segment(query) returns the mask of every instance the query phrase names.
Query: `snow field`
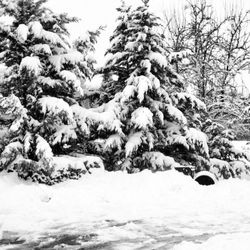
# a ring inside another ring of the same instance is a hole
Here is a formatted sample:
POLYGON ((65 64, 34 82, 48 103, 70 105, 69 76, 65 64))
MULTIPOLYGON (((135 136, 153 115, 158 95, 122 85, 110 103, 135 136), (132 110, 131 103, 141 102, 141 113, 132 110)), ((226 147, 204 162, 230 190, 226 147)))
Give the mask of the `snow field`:
MULTIPOLYGON (((6 232, 15 232, 25 240, 30 241, 35 239, 46 233, 58 233, 87 231, 97 233, 99 241, 126 240, 143 239, 144 244, 155 244, 162 236, 166 242, 173 237, 188 237, 192 239, 206 235, 209 240, 197 242, 184 241, 176 245, 174 250, 185 249, 222 249, 221 246, 229 246, 243 243, 243 248, 236 249, 242 249, 250 243, 250 198, 250 182, 236 179, 221 181, 212 186, 201 186, 190 178, 174 170, 152 174, 149 170, 136 174, 130 175, 120 172, 102 172, 97 170, 93 175, 86 175, 77 181, 69 181, 53 186, 48 186, 29 183, 19 180, 16 176, 2 173, 0 175, 0 239, 6 237, 6 232), (227 243, 229 238, 233 244, 227 243)), ((119 249, 137 249, 123 243, 119 249)))

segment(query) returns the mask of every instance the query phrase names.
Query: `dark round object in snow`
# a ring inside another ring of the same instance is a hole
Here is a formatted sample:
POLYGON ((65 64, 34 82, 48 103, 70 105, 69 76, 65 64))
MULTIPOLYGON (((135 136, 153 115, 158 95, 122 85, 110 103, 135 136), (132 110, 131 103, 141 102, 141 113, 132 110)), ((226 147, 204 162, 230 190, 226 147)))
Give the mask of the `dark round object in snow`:
POLYGON ((194 178, 194 180, 198 182, 201 185, 212 185, 216 183, 217 181, 216 177, 215 176, 215 175, 210 172, 206 171, 202 171, 198 173, 197 173, 194 178))

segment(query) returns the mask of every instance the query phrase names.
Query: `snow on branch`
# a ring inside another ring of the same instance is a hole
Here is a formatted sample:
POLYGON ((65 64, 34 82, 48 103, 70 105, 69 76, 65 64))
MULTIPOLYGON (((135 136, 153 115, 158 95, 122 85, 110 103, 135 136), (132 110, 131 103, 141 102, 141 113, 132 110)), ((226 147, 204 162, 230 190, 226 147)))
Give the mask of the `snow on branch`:
POLYGON ((52 79, 49 77, 39 76, 37 80, 40 84, 45 85, 46 85, 53 88, 57 86, 59 86, 62 84, 57 80, 52 79))
POLYGON ((127 85, 122 92, 122 96, 121 101, 123 103, 131 98, 135 95, 136 91, 136 87, 133 85, 127 85))
POLYGON ((37 44, 33 46, 32 45, 31 50, 34 51, 36 53, 48 55, 52 55, 52 52, 49 45, 47 44, 37 44))
POLYGON ((66 143, 70 141, 72 138, 73 140, 77 139, 77 136, 75 131, 75 127, 71 125, 64 125, 57 128, 57 131, 53 134, 52 138, 53 138, 52 144, 54 145, 62 143, 66 143))
POLYGON ((89 124, 98 124, 98 130, 109 129, 107 130, 115 131, 120 134, 123 135, 122 128, 123 125, 120 120, 118 116, 120 115, 120 111, 119 104, 112 100, 108 103, 102 106, 98 109, 86 109, 78 105, 74 105, 71 107, 78 124, 81 128, 83 132, 87 133, 89 132, 88 125, 89 124))
POLYGON ((171 117, 172 118, 177 121, 183 123, 181 124, 186 124, 187 122, 187 120, 183 113, 177 108, 170 104, 167 104, 166 106, 166 110, 167 112, 171 117))
POLYGON ((193 95, 188 93, 175 93, 172 97, 172 99, 176 105, 183 103, 186 104, 190 104, 192 108, 196 108, 198 110, 206 110, 206 106, 204 102, 203 102, 193 95))
POLYGON ((142 75, 140 76, 135 77, 134 81, 137 87, 138 97, 140 103, 144 100, 144 96, 146 92, 150 89, 152 89, 152 84, 149 78, 145 76, 142 75))
POLYGON ((60 36, 55 33, 48 31, 44 30, 41 23, 38 21, 34 21, 29 24, 30 32, 30 33, 34 35, 35 38, 41 39, 54 45, 59 45, 64 48, 67 49, 69 48, 67 44, 60 38, 60 36))
POLYGON ((24 24, 20 24, 16 30, 17 38, 20 41, 18 42, 24 43, 27 39, 29 32, 29 30, 28 26, 27 26, 24 24))
POLYGON ((148 129, 146 128, 153 126, 153 114, 148 108, 144 107, 138 107, 131 115, 131 123, 135 125, 136 128, 148 129))
POLYGON ((14 141, 16 142, 11 142, 7 145, 5 147, 3 152, 1 153, 0 158, 0 169, 5 166, 10 166, 12 165, 16 162, 18 162, 23 159, 22 155, 23 145, 18 141, 14 141))
POLYGON ((182 166, 174 160, 174 158, 167 156, 160 152, 145 152, 142 157, 144 160, 148 162, 151 166, 152 170, 156 171, 159 170, 164 170, 173 169, 177 167, 178 167, 182 166))
POLYGON ((108 137, 105 142, 104 149, 117 148, 120 150, 121 150, 121 147, 123 140, 120 134, 116 133, 118 134, 114 134, 108 137))
POLYGON ((64 112, 70 121, 74 120, 73 119, 73 113, 68 103, 61 99, 55 97, 45 96, 47 97, 43 97, 38 100, 38 104, 41 108, 41 112, 44 114, 49 114, 55 116, 63 112, 64 112))
POLYGON ((72 85, 73 89, 81 95, 83 95, 83 90, 81 86, 81 82, 80 81, 77 77, 73 72, 66 70, 64 70, 60 72, 60 74, 61 78, 67 82, 70 82, 72 85))
POLYGON ((200 152, 206 155, 207 156, 209 156, 209 151, 208 147, 207 142, 208 139, 206 134, 194 128, 189 128, 186 132, 186 136, 188 144, 193 148, 197 147, 196 146, 200 148, 200 152))
POLYGON ((52 159, 53 155, 52 150, 50 146, 46 140, 42 137, 39 135, 37 135, 36 138, 36 149, 35 153, 39 160, 44 159, 48 160, 48 161, 52 159))
POLYGON ((118 52, 114 54, 112 54, 110 53, 106 55, 105 60, 106 60, 105 65, 106 67, 111 66, 111 65, 116 63, 121 59, 128 53, 126 52, 118 52))
POLYGON ((63 65, 63 64, 68 63, 74 65, 78 64, 79 63, 84 60, 83 56, 80 52, 72 50, 67 53, 59 55, 54 55, 49 57, 49 60, 50 62, 53 66, 57 72, 60 72, 63 65))
POLYGON ((127 142, 125 146, 126 157, 130 156, 134 151, 136 151, 143 141, 143 132, 141 131, 139 132, 138 132, 130 134, 127 142))
POLYGON ((150 52, 148 56, 148 58, 150 61, 154 61, 160 66, 166 68, 164 67, 169 67, 169 64, 166 58, 166 57, 159 53, 155 52, 150 52))
POLYGON ((30 72, 36 76, 37 76, 41 73, 42 69, 42 66, 38 57, 28 56, 24 58, 23 58, 20 65, 19 70, 20 68, 20 72, 25 69, 26 70, 30 72))
POLYGON ((53 175, 55 176, 60 172, 69 168, 74 169, 79 169, 84 170, 82 171, 86 173, 90 173, 95 170, 93 169, 98 169, 102 171, 104 171, 104 165, 102 159, 96 156, 92 156, 79 154, 76 154, 72 156, 65 155, 56 157, 53 157, 53 165, 55 170, 53 175))

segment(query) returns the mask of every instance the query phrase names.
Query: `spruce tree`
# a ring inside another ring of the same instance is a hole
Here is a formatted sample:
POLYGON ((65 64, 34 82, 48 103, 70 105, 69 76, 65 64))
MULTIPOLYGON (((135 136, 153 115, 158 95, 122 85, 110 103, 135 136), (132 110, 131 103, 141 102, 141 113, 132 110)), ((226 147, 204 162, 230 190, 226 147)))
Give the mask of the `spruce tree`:
POLYGON ((193 165, 197 171, 209 168, 209 157, 206 136, 198 129, 201 125, 198 113, 205 110, 205 105, 200 100, 184 91, 184 84, 181 78, 172 68, 167 59, 168 55, 164 41, 164 37, 161 33, 161 20, 149 11, 148 1, 144 0, 142 5, 135 9, 127 8, 124 15, 124 6, 117 10, 121 13, 120 21, 111 39, 111 46, 108 50, 108 59, 103 71, 105 81, 101 90, 107 95, 107 102, 97 108, 87 110, 75 105, 75 112, 79 119, 87 125, 91 125, 91 131, 92 145, 91 152, 96 152, 102 155, 106 162, 106 169, 111 170, 123 169, 132 172, 150 169, 154 171, 193 165))
POLYGON ((2 96, 0 100, 1 113, 7 114, 9 121, 9 130, 8 139, 1 153, 0 170, 16 171, 20 177, 50 184, 68 177, 76 178, 82 172, 87 172, 83 165, 82 169, 75 170, 73 161, 66 169, 60 169, 59 173, 55 174, 56 162, 57 156, 72 153, 80 138, 84 137, 75 120, 71 105, 76 104, 78 99, 84 94, 83 83, 86 78, 92 75, 93 61, 88 61, 85 51, 89 51, 91 42, 87 43, 79 38, 73 47, 69 41, 69 34, 66 27, 67 24, 78 21, 75 17, 70 17, 66 14, 56 14, 44 6, 45 0, 29 0, 5 1, 1 0, 0 5, 3 14, 12 18, 13 22, 9 25, 0 24, 1 61, 7 68, 1 86, 2 96))

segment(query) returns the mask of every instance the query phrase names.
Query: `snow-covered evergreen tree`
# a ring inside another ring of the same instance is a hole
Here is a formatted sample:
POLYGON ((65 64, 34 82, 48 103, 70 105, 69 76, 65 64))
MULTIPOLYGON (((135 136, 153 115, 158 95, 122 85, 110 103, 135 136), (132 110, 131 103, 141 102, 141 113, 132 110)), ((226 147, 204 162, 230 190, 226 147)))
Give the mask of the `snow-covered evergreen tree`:
POLYGON ((84 128, 90 125, 92 142, 91 152, 98 152, 106 159, 106 168, 110 170, 121 169, 133 172, 148 169, 155 171, 168 169, 184 165, 188 166, 193 165, 197 170, 209 168, 207 140, 206 135, 199 130, 200 124, 198 113, 205 110, 205 104, 194 96, 184 92, 184 84, 181 78, 172 68, 168 61, 168 56, 163 37, 160 32, 161 28, 160 19, 149 11, 148 1, 144 0, 141 6, 133 10, 123 5, 119 10, 121 14, 120 21, 111 39, 111 47, 108 51, 107 60, 102 72, 106 81, 101 88, 106 95, 108 101, 99 107, 87 110, 75 105, 73 110, 84 128))
POLYGON ((91 50, 92 43, 89 36, 83 39, 78 39, 73 47, 69 41, 69 34, 66 27, 67 24, 79 20, 70 17, 66 14, 56 14, 44 6, 45 0, 16 0, 0 0, 1 13, 12 18, 13 22, 9 25, 0 24, 1 62, 7 67, 1 87, 2 96, 0 100, 1 112, 6 112, 11 120, 9 140, 1 154, 0 169, 6 169, 10 171, 17 171, 20 176, 51 184, 63 177, 76 177, 77 173, 86 172, 83 162, 86 160, 81 159, 82 169, 74 170, 64 169, 53 180, 54 168, 58 168, 55 155, 68 154, 74 150, 80 137, 84 137, 77 125, 71 107, 84 93, 82 85, 85 79, 91 76, 93 67, 93 60, 87 57, 86 51, 91 50))

